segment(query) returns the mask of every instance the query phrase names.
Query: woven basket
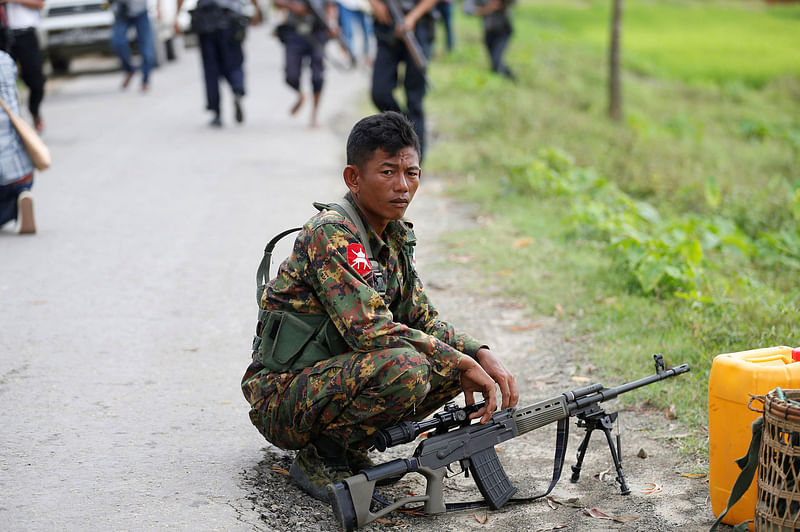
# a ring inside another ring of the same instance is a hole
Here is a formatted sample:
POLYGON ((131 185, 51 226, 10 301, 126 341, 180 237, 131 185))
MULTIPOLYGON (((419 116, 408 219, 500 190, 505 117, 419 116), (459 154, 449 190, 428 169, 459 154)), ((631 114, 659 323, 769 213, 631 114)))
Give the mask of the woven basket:
POLYGON ((781 400, 775 390, 770 391, 764 399, 764 422, 762 439, 759 451, 759 460, 755 517, 755 530, 762 532, 784 532, 800 530, 800 406, 790 403, 789 399, 800 402, 800 389, 783 390, 786 400, 781 400))

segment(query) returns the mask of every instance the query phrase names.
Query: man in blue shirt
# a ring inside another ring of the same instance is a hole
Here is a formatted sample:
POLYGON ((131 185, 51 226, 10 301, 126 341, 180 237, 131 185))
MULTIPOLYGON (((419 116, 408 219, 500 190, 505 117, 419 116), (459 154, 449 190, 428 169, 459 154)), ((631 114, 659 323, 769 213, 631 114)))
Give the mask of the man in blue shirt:
MULTIPOLYGON (((5 111, 0 110, 0 226, 19 218, 18 231, 22 234, 30 234, 36 231, 33 213, 33 199, 30 192, 33 182, 33 165, 9 116, 5 111)), ((14 113, 19 114, 16 80, 17 74, 15 61, 6 53, 0 50, 0 97, 14 113)))

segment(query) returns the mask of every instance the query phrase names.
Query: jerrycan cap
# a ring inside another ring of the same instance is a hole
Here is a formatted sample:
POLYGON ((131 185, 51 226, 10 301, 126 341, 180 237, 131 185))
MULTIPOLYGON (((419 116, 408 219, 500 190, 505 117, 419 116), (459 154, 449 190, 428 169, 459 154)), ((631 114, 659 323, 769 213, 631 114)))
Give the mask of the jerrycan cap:
POLYGON ((792 349, 792 360, 796 362, 796 361, 800 361, 800 347, 798 347, 792 349))

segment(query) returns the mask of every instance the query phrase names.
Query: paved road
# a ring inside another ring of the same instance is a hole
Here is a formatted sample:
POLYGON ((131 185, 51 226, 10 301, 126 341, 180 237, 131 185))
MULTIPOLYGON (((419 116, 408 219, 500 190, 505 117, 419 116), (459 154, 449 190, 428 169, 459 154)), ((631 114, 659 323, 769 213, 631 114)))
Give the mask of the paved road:
POLYGON ((246 493, 238 474, 258 461, 264 441, 250 423, 238 383, 247 361, 255 315, 254 274, 265 241, 278 231, 303 222, 311 213, 310 201, 340 195, 345 136, 360 110, 368 110, 366 73, 330 73, 322 110, 323 129, 308 130, 309 116, 288 117, 293 95, 283 84, 280 48, 260 27, 247 38, 247 122, 241 127, 231 125, 230 92, 224 92, 227 127, 217 131, 206 126, 198 49, 188 50, 180 60, 154 72, 150 94, 120 91, 121 72, 99 72, 53 83, 43 108, 54 167, 38 177, 34 188, 39 235, 20 238, 10 226, 0 232, 0 405, 0 524, 9 530, 250 529, 258 515, 238 505, 246 493))

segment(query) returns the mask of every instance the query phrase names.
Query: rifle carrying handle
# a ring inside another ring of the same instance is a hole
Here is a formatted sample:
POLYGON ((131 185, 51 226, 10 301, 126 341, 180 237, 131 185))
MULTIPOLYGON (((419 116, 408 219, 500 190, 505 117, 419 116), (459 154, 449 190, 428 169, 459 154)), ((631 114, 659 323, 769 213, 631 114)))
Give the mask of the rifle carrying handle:
POLYGON ((471 456, 469 469, 480 491, 492 510, 498 510, 516 493, 517 488, 513 486, 505 472, 494 448, 490 447, 471 456))

